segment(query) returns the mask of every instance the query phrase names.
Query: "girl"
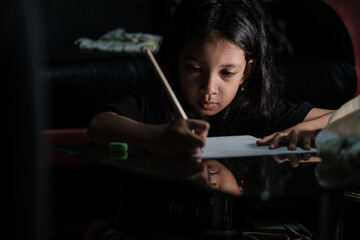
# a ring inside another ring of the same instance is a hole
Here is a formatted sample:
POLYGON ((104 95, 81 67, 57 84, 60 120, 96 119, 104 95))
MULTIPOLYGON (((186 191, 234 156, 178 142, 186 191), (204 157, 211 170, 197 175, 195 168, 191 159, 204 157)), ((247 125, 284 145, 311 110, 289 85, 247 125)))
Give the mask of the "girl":
POLYGON ((256 143, 274 148, 286 143, 289 149, 295 149, 298 144, 305 149, 309 149, 314 139, 313 135, 304 133, 313 132, 323 128, 326 124, 332 111, 315 108, 306 102, 296 105, 278 97, 280 85, 278 80, 281 79, 277 73, 263 20, 264 16, 259 6, 251 0, 183 0, 178 6, 174 14, 169 32, 162 41, 158 59, 170 84, 189 117, 188 120, 181 119, 175 110, 158 80, 151 77, 148 82, 133 88, 124 96, 117 101, 108 105, 91 120, 88 129, 88 134, 96 143, 105 144, 114 141, 124 141, 130 144, 140 146, 162 154, 196 154, 206 143, 206 136, 233 135, 251 135, 263 138, 256 143))

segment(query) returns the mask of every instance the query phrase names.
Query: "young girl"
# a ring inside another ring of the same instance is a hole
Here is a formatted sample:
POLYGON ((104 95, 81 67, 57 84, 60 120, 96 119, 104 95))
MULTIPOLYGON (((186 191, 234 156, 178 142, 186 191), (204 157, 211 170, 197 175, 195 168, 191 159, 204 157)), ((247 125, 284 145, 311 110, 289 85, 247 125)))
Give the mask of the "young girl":
POLYGON ((296 105, 278 97, 280 86, 279 82, 280 78, 275 66, 264 23, 264 16, 259 6, 251 0, 183 0, 176 9, 169 32, 162 41, 158 60, 169 82, 190 119, 182 119, 176 112, 158 79, 153 76, 149 77, 149 81, 133 88, 116 102, 108 104, 102 111, 93 118, 88 127, 88 134, 96 143, 105 144, 114 141, 124 141, 131 145, 143 147, 162 154, 195 154, 205 145, 207 136, 232 135, 251 135, 263 138, 256 143, 274 148, 282 144, 287 144, 289 149, 295 149, 298 144, 305 149, 309 149, 315 137, 306 133, 316 131, 325 127, 332 111, 315 108, 306 102, 296 105))

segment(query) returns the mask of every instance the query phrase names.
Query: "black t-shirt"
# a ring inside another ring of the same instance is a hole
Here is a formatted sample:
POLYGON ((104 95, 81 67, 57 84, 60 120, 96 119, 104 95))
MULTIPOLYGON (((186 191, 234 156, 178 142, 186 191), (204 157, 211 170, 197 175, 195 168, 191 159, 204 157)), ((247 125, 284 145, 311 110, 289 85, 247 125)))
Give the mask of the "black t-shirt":
MULTIPOLYGON (((264 122, 264 120, 258 121, 249 121, 244 124, 240 121, 236 120, 232 121, 230 125, 240 125, 235 127, 228 127, 227 131, 222 132, 228 135, 251 135, 261 137, 293 126, 303 121, 313 107, 312 105, 307 102, 303 102, 299 104, 294 104, 284 99, 279 98, 276 103, 275 111, 272 118, 264 122), (265 128, 262 126, 268 126, 265 128)), ((150 104, 150 101, 143 92, 133 89, 129 93, 123 96, 116 101, 106 105, 101 111, 112 111, 119 114, 140 122, 154 124, 161 124, 163 123, 159 117, 158 109, 150 104)), ((213 135, 222 135, 224 134, 211 133, 210 131, 209 136, 213 135)))

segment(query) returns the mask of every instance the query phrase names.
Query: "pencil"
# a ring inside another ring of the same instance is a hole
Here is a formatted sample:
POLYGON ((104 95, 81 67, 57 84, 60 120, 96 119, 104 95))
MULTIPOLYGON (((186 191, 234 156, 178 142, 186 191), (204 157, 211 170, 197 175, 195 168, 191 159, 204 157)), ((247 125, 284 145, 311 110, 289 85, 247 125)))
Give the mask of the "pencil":
POLYGON ((150 49, 146 49, 145 51, 147 55, 151 61, 156 72, 158 77, 162 83, 167 93, 175 107, 183 119, 188 119, 187 115, 186 114, 176 96, 166 78, 157 62, 150 49))

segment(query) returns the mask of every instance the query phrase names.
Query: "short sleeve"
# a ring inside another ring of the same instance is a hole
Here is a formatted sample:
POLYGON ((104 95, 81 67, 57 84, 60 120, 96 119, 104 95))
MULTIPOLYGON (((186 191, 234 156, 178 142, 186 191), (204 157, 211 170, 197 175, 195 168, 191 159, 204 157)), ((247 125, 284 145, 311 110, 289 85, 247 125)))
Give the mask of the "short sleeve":
POLYGON ((295 104, 290 102, 287 100, 283 99, 279 99, 276 104, 275 111, 271 125, 270 129, 274 132, 282 130, 293 126, 301 122, 303 122, 306 116, 314 106, 307 102, 303 102, 299 104, 295 104))
POLYGON ((145 122, 146 114, 146 101, 144 95, 142 94, 138 91, 133 90, 121 97, 115 101, 105 105, 101 110, 101 112, 108 111, 112 111, 118 114, 140 122, 145 122))

